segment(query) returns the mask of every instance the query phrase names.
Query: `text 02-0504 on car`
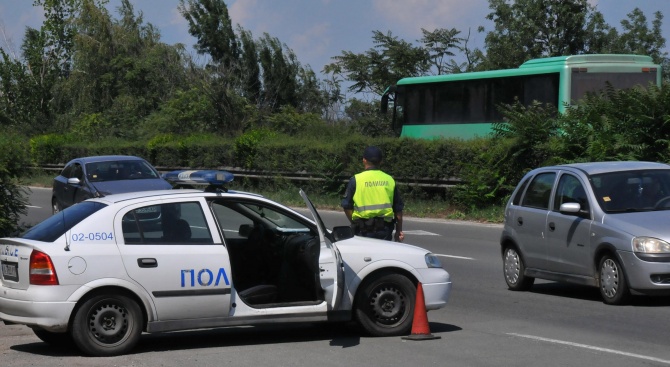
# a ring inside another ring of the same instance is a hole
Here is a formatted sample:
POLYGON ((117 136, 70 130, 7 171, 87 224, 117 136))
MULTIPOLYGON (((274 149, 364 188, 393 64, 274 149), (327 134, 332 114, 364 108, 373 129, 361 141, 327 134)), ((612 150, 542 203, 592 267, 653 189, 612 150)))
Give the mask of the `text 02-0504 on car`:
POLYGON ((598 287, 605 304, 622 304, 626 302, 631 294, 670 295, 670 188, 670 165, 650 162, 593 162, 554 166, 535 169, 524 176, 512 195, 505 209, 505 220, 501 243, 505 280, 511 290, 528 290, 536 278, 569 282, 598 287))
MULTIPOLYGON (((2 283, 0 290, 0 317, 4 322, 28 325, 41 340, 50 343, 73 343, 86 354, 100 356, 127 353, 138 342, 141 333, 285 322, 343 321, 356 320, 367 333, 376 336, 402 335, 410 333, 418 284, 422 283, 427 311, 446 306, 451 287, 450 277, 435 255, 424 249, 406 244, 354 236, 350 227, 336 227, 328 231, 307 196, 300 191, 314 219, 308 218, 285 206, 254 194, 210 189, 202 191, 189 189, 136 192, 90 199, 59 212, 19 237, 1 239, 2 283), (145 213, 159 214, 147 221, 145 213)), ((218 185, 233 178, 222 171, 178 173, 178 179, 189 185, 201 179, 218 185)))
POLYGON ((96 156, 76 158, 68 162, 59 175, 54 178, 52 193, 52 209, 54 213, 86 199, 120 193, 153 190, 172 189, 171 185, 161 177, 158 171, 149 163, 140 157, 119 155, 111 156, 96 156))

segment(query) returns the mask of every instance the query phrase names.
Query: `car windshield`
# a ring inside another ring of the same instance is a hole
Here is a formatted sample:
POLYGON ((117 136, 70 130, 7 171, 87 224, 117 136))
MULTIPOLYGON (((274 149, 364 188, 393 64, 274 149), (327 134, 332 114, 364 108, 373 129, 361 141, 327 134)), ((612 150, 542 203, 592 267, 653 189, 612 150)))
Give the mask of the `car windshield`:
POLYGON ((616 213, 661 210, 670 210, 670 170, 638 170, 636 171, 628 171, 605 173, 591 176, 590 180, 599 205, 607 213, 616 213))
POLYGON ((96 182, 135 179, 155 179, 159 178, 157 173, 148 162, 141 160, 118 160, 116 161, 108 161, 87 163, 85 166, 88 179, 91 182, 96 182))
POLYGON ((70 229, 92 214, 108 205, 95 202, 82 202, 57 213, 26 231, 20 236, 21 238, 47 242, 53 242, 70 229))

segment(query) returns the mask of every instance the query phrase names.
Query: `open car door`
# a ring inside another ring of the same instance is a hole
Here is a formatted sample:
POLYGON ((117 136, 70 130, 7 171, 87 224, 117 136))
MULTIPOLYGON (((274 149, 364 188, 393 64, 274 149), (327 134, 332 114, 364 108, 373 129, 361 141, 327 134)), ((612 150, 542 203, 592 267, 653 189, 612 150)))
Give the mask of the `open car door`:
POLYGON ((325 292, 325 298, 329 305, 329 309, 333 311, 338 310, 343 292, 343 273, 341 255, 333 243, 322 220, 311 201, 301 188, 300 194, 313 216, 318 228, 320 244, 319 264, 320 272, 320 281, 321 287, 325 292))

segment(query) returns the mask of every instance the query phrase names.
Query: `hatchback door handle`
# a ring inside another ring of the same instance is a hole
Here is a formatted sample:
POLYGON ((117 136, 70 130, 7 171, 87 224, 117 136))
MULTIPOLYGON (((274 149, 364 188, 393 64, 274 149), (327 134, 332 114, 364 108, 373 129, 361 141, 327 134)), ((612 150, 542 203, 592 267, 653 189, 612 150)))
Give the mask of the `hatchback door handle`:
POLYGON ((157 267, 157 260, 154 258, 139 258, 137 261, 139 267, 142 268, 153 268, 157 267))

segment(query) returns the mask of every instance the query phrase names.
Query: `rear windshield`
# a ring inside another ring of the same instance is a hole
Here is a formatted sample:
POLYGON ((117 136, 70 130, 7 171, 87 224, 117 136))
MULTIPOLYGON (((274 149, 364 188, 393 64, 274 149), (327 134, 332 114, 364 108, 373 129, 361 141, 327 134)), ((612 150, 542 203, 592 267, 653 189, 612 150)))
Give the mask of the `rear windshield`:
POLYGON ((66 209, 54 215, 31 228, 22 234, 21 238, 47 242, 53 242, 73 227, 92 214, 108 205, 96 202, 82 202, 66 209))

